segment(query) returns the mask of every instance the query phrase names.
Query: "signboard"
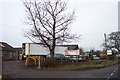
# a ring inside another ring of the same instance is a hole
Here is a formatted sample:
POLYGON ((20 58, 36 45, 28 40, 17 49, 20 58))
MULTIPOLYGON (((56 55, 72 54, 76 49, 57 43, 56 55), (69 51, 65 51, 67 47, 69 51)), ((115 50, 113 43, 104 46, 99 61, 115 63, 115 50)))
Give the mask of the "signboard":
POLYGON ((107 55, 112 55, 112 50, 107 50, 107 55))
POLYGON ((49 52, 48 48, 43 46, 44 45, 36 44, 30 44, 30 54, 33 55, 45 55, 49 54, 49 52))

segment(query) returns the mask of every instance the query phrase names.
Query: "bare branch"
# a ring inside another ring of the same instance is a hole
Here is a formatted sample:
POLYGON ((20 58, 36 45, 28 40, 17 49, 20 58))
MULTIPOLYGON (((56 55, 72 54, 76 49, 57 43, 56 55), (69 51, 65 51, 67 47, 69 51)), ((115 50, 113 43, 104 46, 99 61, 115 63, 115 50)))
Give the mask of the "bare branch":
POLYGON ((57 0, 53 2, 49 1, 45 1, 41 2, 34 1, 26 2, 28 1, 23 2, 26 9, 27 17, 28 22, 26 23, 28 23, 32 26, 34 27, 30 30, 30 31, 28 35, 27 35, 29 39, 33 38, 37 41, 38 41, 49 48, 50 52, 50 53, 53 57, 54 53, 54 50, 57 43, 61 43, 62 44, 64 42, 70 42, 74 40, 79 38, 79 36, 75 35, 70 33, 69 29, 69 25, 74 21, 74 12, 71 13, 73 14, 65 14, 66 6, 67 8, 67 3, 65 2, 59 1, 61 0, 57 0))
MULTIPOLYGON (((116 31, 118 32, 113 32, 108 35, 107 41, 106 45, 108 45, 105 47, 112 49, 117 49, 120 53, 120 31, 116 31)), ((104 45, 104 44, 103 43, 103 45, 104 45)))

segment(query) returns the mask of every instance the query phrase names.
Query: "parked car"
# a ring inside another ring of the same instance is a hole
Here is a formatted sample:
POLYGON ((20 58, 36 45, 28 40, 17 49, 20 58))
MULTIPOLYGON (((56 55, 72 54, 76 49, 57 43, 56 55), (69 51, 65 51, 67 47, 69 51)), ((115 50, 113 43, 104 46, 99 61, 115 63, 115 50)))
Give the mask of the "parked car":
POLYGON ((67 56, 65 57, 72 61, 84 61, 83 57, 81 56, 67 56))

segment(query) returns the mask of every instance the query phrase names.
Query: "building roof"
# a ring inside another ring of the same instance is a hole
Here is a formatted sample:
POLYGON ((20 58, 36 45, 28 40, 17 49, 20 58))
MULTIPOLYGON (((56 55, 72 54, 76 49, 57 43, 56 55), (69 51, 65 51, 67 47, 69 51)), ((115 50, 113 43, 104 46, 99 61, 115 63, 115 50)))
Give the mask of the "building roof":
POLYGON ((56 45, 59 46, 63 46, 68 48, 68 50, 78 50, 79 48, 79 46, 77 45, 56 45))
POLYGON ((15 52, 15 49, 11 46, 8 44, 4 42, 0 42, 0 47, 2 50, 3 51, 15 52))
MULTIPOLYGON (((73 44, 69 45, 55 45, 57 46, 61 46, 69 48, 67 49, 70 50, 78 50, 79 48, 80 47, 76 44, 71 45, 73 44)), ((40 43, 29 43, 32 44, 42 44, 40 43)), ((24 42, 23 44, 25 44, 24 42)))

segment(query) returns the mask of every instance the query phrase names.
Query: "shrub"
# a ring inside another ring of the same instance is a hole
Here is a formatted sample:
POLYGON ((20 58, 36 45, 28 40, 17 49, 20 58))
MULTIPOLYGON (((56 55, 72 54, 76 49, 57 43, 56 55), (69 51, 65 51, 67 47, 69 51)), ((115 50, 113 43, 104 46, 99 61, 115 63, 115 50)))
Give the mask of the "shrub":
POLYGON ((45 59, 47 60, 43 61, 43 67, 49 68, 47 67, 52 68, 50 67, 54 68, 58 66, 58 64, 56 60, 54 59, 45 59))

